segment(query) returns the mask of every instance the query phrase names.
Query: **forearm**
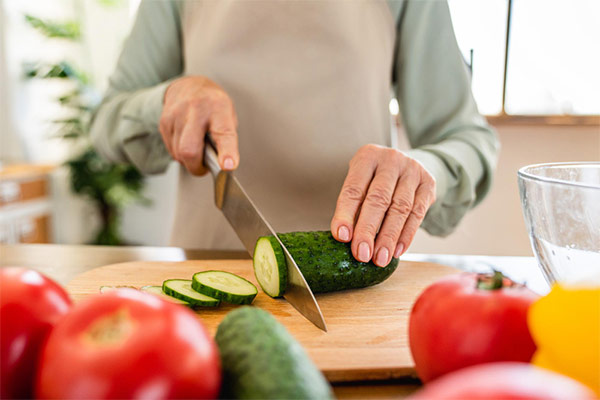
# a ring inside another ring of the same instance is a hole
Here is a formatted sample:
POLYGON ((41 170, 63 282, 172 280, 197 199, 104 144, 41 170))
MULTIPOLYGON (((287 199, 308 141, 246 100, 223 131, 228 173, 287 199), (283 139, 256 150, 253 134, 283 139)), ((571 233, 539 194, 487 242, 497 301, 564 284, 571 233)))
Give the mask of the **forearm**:
POLYGON ((159 132, 159 122, 162 110, 165 91, 171 80, 182 73, 181 37, 180 26, 180 3, 173 1, 143 1, 140 6, 133 29, 126 40, 115 70, 110 78, 109 87, 101 104, 95 113, 90 130, 92 141, 99 152, 108 159, 118 162, 126 162, 134 165, 144 173, 158 173, 165 170, 170 160, 159 132))
POLYGON ((97 110, 91 128, 91 137, 95 147, 103 156, 112 161, 131 163, 144 173, 159 173, 165 171, 171 159, 162 141, 158 128, 158 124, 162 110, 162 104, 165 91, 169 81, 155 86, 130 92, 116 92, 109 97, 107 96, 97 110))
POLYGON ((491 186, 498 145, 495 135, 492 130, 483 130, 471 128, 459 131, 439 143, 421 146, 408 152, 408 155, 416 159, 423 164, 436 180, 436 201, 430 208, 421 226, 429 233, 438 236, 445 236, 451 233, 469 209, 473 207, 483 199, 491 186))
POLYGON ((408 153, 422 163, 435 178, 437 199, 430 209, 422 225, 431 234, 443 236, 452 232, 466 212, 481 201, 490 188, 495 167, 499 144, 495 133, 478 111, 470 89, 470 77, 455 40, 447 4, 442 1, 409 1, 401 15, 398 55, 396 62, 397 93, 401 108, 404 125, 413 149, 408 153))

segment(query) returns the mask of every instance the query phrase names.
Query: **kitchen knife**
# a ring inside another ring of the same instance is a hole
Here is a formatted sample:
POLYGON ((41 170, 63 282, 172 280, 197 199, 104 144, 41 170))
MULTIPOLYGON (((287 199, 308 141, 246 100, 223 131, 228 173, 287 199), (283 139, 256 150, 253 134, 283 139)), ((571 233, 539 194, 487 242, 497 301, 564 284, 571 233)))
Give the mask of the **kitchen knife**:
POLYGON ((287 288, 283 297, 306 318, 323 331, 327 331, 326 324, 318 304, 299 268, 287 249, 283 244, 269 224, 254 204, 232 172, 221 170, 214 145, 208 134, 205 141, 204 158, 204 164, 214 177, 215 204, 220 209, 235 231, 248 252, 252 256, 257 239, 262 236, 272 235, 277 239, 285 254, 288 273, 288 281, 287 288))

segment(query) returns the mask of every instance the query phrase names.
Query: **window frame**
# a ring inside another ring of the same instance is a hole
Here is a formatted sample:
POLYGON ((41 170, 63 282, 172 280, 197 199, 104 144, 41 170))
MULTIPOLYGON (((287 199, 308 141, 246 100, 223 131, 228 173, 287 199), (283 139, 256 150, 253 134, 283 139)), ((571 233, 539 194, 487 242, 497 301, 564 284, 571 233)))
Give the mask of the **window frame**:
POLYGON ((490 124, 495 125, 543 125, 566 126, 600 126, 600 114, 579 115, 577 114, 546 114, 542 115, 526 114, 508 114, 505 109, 506 101, 507 71, 508 71, 509 53, 511 34, 511 28, 513 4, 513 0, 507 0, 507 18, 505 40, 505 48, 502 95, 501 106, 501 111, 497 114, 486 114, 485 116, 490 124))

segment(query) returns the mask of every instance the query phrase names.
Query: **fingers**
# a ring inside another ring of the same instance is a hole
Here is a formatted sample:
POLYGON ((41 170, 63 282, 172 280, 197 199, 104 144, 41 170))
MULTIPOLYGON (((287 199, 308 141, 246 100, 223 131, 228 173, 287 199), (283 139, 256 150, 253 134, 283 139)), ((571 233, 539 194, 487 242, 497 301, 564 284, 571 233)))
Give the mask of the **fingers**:
POLYGON ((217 149, 218 159, 221 168, 225 170, 235 170, 239 164, 238 138, 236 130, 237 119, 232 107, 224 106, 217 109, 210 116, 208 129, 215 144, 217 149))
POLYGON ((376 168, 376 163, 374 159, 366 154, 360 152, 351 160, 348 173, 345 180, 338 198, 335 211, 331 223, 331 230, 335 239, 342 242, 348 242, 352 239, 355 220, 361 205, 366 195, 367 190, 376 168))
POLYGON ((187 170, 194 175, 202 175, 207 172, 203 162, 204 146, 204 141, 207 125, 205 118, 199 116, 197 112, 191 110, 188 118, 182 129, 177 132, 181 132, 173 137, 176 144, 176 151, 177 160, 183 163, 187 170))
MULTIPOLYGON (((400 172, 395 162, 384 158, 377 169, 374 177, 369 187, 368 192, 362 205, 359 217, 356 226, 351 248, 356 259, 363 262, 367 262, 373 258, 374 252, 374 242, 380 228, 388 210, 393 203, 394 193, 400 172)), ((383 256, 387 259, 389 255, 381 254, 383 256)), ((383 248, 379 251, 386 251, 383 248)), ((388 254, 392 251, 388 249, 388 254)))
POLYGON ((383 267, 389 264, 393 257, 399 257, 410 245, 431 204, 435 201, 435 180, 420 163, 398 151, 380 146, 368 145, 360 149, 350 163, 350 168, 339 197, 331 224, 332 235, 339 241, 350 242, 353 256, 362 263, 372 261, 377 265, 383 267))
POLYGON ((374 247, 374 255, 373 260, 376 265, 383 267, 389 263, 397 250, 397 244, 409 217, 415 205, 416 199, 415 192, 420 184, 418 171, 414 171, 408 170, 400 177, 390 205, 387 212, 381 228, 377 236, 374 247))
POLYGON ((435 202, 435 181, 430 177, 426 177, 419 186, 415 194, 414 205, 405 223, 397 245, 394 256, 397 258, 401 256, 404 252, 409 247, 429 208, 435 202))
POLYGON ((218 85, 206 78, 195 76, 187 76, 176 80, 167 88, 159 128, 165 146, 173 158, 183 164, 189 172, 195 175, 201 175, 205 173, 206 169, 203 164, 204 146, 204 139, 207 132, 211 132, 211 136, 216 145, 220 167, 225 170, 234 170, 239 164, 239 156, 237 130, 237 119, 231 99, 218 85))

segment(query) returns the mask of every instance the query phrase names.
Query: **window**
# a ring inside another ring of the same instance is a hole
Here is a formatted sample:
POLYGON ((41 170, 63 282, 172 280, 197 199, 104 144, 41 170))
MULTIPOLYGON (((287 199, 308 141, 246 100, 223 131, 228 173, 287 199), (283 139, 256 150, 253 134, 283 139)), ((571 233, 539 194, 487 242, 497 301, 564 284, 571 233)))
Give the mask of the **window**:
POLYGON ((499 114, 502 110, 502 102, 507 12, 507 0, 450 0, 449 3, 455 32, 459 46, 465 60, 472 64, 472 89, 481 113, 489 115, 499 114))
POLYGON ((470 60, 472 50, 473 91, 481 112, 488 115, 600 115, 600 52, 597 47, 600 39, 600 2, 596 0, 448 0, 459 46, 466 60, 470 60))

